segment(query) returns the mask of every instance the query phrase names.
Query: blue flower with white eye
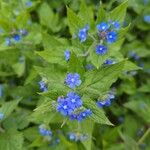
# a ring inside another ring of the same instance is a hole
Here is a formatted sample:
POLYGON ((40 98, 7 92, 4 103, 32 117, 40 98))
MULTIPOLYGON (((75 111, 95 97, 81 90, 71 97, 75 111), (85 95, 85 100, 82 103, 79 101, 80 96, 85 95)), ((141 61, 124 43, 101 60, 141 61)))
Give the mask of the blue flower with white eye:
POLYGON ((71 102, 73 106, 71 107, 75 108, 73 109, 78 108, 82 106, 82 101, 79 95, 74 92, 69 92, 67 95, 66 101, 67 100, 71 102))
POLYGON ((95 49, 97 55, 102 55, 106 54, 107 51, 107 47, 103 45, 97 45, 96 47, 96 51, 95 49))
POLYGON ((121 29, 120 28, 120 23, 117 21, 113 21, 115 22, 112 22, 113 27, 117 30, 121 29))
POLYGON ((1 121, 4 117, 4 115, 1 111, 0 113, 0 119, 1 121))
POLYGON ((68 61, 69 61, 70 57, 71 54, 69 50, 67 50, 64 52, 65 60, 68 61))
POLYGON ((105 31, 109 29, 110 25, 106 22, 102 22, 96 26, 99 32, 100 31, 105 31))
POLYGON ((108 43, 112 43, 116 41, 117 39, 117 33, 115 31, 112 31, 108 32, 108 33, 106 37, 108 43))
POLYGON ((146 23, 150 23, 150 15, 145 15, 144 18, 144 20, 146 23))
POLYGON ((21 38, 19 34, 15 34, 13 37, 14 41, 18 42, 22 39, 21 38))
POLYGON ((40 81, 39 83, 40 89, 44 92, 46 92, 48 89, 46 83, 44 81, 40 81))
POLYGON ((39 133, 44 136, 52 136, 52 131, 48 130, 43 126, 45 125, 40 125, 39 128, 39 133))
POLYGON ((87 33, 89 29, 89 26, 87 24, 84 28, 79 30, 78 35, 79 38, 81 42, 82 42, 86 41, 87 37, 87 33))
POLYGON ((67 116, 71 114, 74 110, 74 106, 71 101, 62 97, 58 97, 57 101, 58 103, 57 107, 57 111, 63 115, 63 116, 67 116))
POLYGON ((80 75, 78 73, 74 73, 73 75, 73 73, 69 73, 66 78, 65 81, 66 85, 71 88, 73 89, 81 84, 82 80, 81 82, 80 75))
POLYGON ((5 43, 7 46, 11 46, 12 42, 11 44, 11 39, 7 37, 6 39, 5 37, 5 43))

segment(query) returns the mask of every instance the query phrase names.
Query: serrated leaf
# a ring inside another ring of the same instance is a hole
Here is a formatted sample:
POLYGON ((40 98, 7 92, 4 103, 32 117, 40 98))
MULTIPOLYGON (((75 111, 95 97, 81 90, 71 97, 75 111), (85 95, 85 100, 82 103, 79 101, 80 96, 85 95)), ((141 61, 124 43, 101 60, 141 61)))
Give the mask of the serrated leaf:
POLYGON ((0 109, 0 113, 1 111, 4 115, 4 119, 8 117, 13 111, 17 106, 19 102, 21 99, 17 99, 19 100, 15 100, 8 102, 4 103, 0 109))
POLYGON ((124 20, 126 13, 126 12, 128 5, 128 0, 127 0, 121 4, 110 12, 110 19, 116 21, 121 22, 121 24, 124 20))
POLYGON ((18 132, 7 132, 5 133, 1 133, 0 136, 0 149, 3 150, 22 150, 23 148, 23 138, 22 134, 21 134, 18 132))
POLYGON ((82 20, 79 16, 76 16, 78 15, 74 13, 72 9, 71 11, 71 9, 67 7, 67 14, 68 24, 70 32, 72 35, 76 33, 80 28, 84 26, 84 24, 82 20))

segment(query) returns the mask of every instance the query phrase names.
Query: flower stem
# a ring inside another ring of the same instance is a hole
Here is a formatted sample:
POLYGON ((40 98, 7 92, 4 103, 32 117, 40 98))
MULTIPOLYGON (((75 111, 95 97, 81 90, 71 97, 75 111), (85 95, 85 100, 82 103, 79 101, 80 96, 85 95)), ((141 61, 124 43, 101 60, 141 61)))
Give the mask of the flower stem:
POLYGON ((150 128, 147 129, 147 130, 141 138, 139 139, 137 144, 140 145, 142 142, 143 144, 143 142, 147 136, 148 136, 150 132, 150 128))

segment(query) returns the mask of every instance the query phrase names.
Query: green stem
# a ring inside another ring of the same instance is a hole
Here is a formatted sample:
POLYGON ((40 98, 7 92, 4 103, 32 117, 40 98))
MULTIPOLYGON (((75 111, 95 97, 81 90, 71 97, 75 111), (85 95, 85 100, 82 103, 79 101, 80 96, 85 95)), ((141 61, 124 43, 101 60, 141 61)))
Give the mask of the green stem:
POLYGON ((143 142, 147 136, 148 136, 150 132, 150 128, 148 128, 146 132, 144 134, 139 140, 137 144, 140 145, 142 142, 143 144, 143 142))

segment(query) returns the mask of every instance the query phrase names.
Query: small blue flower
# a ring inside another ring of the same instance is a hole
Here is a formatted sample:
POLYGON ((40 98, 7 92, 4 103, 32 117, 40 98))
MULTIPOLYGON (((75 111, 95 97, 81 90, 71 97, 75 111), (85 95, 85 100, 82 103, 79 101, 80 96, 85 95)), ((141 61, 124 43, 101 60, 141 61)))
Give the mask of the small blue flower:
POLYGON ((98 100, 97 102, 97 106, 101 108, 103 108, 105 106, 110 106, 111 104, 111 99, 112 101, 115 97, 114 94, 110 92, 109 94, 108 92, 107 98, 103 100, 98 100))
POLYGON ((124 117, 123 116, 119 116, 118 119, 119 122, 122 123, 124 122, 124 117))
POLYGON ((96 54, 98 55, 102 55, 106 54, 107 50, 107 47, 103 45, 97 45, 96 48, 96 54))
POLYGON ((19 42, 21 39, 20 35, 16 34, 13 36, 13 39, 17 42, 19 42))
POLYGON ((67 116, 71 114, 74 110, 74 106, 70 100, 60 97, 59 96, 57 100, 58 104, 57 107, 57 111, 61 113, 63 116, 67 116))
POLYGON ((111 65, 116 63, 116 62, 110 59, 106 59, 108 60, 105 60, 104 65, 111 65))
POLYGON ((39 128, 39 133, 44 136, 52 136, 52 132, 51 131, 46 129, 43 125, 40 125, 39 128))
POLYGON ((31 1, 27 1, 26 4, 26 6, 31 7, 32 6, 32 2, 31 1))
POLYGON ((113 21, 115 22, 112 22, 113 27, 117 30, 121 29, 120 28, 120 23, 117 21, 113 21))
POLYGON ((92 111, 89 109, 85 109, 85 110, 80 112, 76 114, 75 113, 70 115, 70 119, 73 120, 81 121, 92 115, 92 111))
POLYGON ((20 29, 19 32, 22 36, 26 36, 28 33, 29 32, 25 29, 20 29))
POLYGON ((74 73, 69 73, 66 78, 65 81, 66 85, 71 88, 73 89, 81 84, 82 81, 80 79, 80 75, 78 73, 72 74, 74 73))
POLYGON ((85 68, 88 70, 93 70, 94 68, 95 67, 91 64, 87 64, 85 68))
POLYGON ((108 43, 112 43, 116 41, 117 39, 117 33, 115 31, 112 31, 108 32, 108 33, 106 37, 108 43))
POLYGON ((0 113, 0 119, 1 121, 4 117, 4 115, 1 111, 0 113))
POLYGON ((146 23, 150 23, 150 15, 145 15, 144 18, 144 20, 146 23))
POLYGON ((71 132, 68 134, 68 136, 69 140, 73 141, 77 141, 77 137, 75 133, 71 132))
POLYGON ((143 0, 145 6, 146 5, 148 4, 148 0, 143 0))
POLYGON ((92 115, 92 111, 89 109, 87 109, 81 112, 77 115, 77 120, 80 121, 81 121, 88 117, 92 115))
POLYGON ((40 87, 41 90, 45 92, 48 90, 47 87, 46 83, 44 81, 40 81, 39 83, 40 87))
POLYGON ((110 106, 111 104, 111 103, 110 99, 108 99, 101 101, 97 101, 97 106, 101 108, 103 108, 105 106, 110 106))
POLYGON ((67 50, 64 52, 65 60, 68 61, 69 61, 70 57, 71 54, 69 50, 67 50))
POLYGON ((4 31, 1 27, 0 29, 0 33, 1 35, 4 31))
POLYGON ((5 42, 7 46, 11 46, 11 39, 9 38, 5 38, 5 42))
POLYGON ((108 23, 104 22, 101 23, 97 25, 97 29, 100 31, 105 31, 109 29, 110 25, 108 23))
POLYGON ((137 61, 140 59, 140 55, 139 57, 135 52, 136 51, 132 51, 129 53, 129 57, 135 58, 133 59, 137 61))
POLYGON ((84 28, 79 30, 78 35, 79 38, 81 42, 82 42, 86 41, 87 37, 87 33, 89 29, 89 26, 87 24, 84 28))
POLYGON ((82 101, 79 95, 74 92, 69 92, 67 95, 67 96, 66 100, 70 101, 72 104, 74 109, 77 108, 81 107, 82 105, 82 101))

